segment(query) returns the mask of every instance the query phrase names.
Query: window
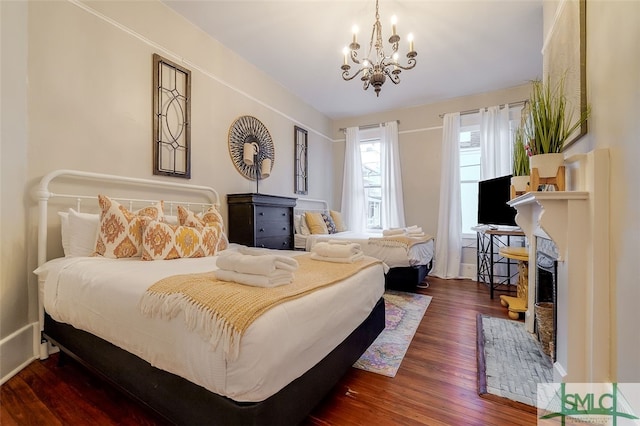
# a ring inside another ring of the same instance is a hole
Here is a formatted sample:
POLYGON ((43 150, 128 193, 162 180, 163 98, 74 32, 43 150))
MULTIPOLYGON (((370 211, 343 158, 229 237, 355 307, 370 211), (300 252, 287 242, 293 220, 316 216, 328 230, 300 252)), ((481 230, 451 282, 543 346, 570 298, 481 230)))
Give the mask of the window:
POLYGON ((460 126, 460 173, 461 195, 462 229, 462 234, 475 234, 471 228, 477 225, 478 182, 480 179, 480 136, 479 125, 460 126))
MULTIPOLYGON (((480 113, 461 115, 460 133, 459 137, 461 201, 462 227, 462 233, 463 237, 471 237, 475 238, 475 232, 471 228, 477 225, 478 183, 481 176, 481 164, 482 158, 480 144, 480 113)), ((521 113, 522 107, 511 107, 509 111, 509 132, 512 136, 521 119, 521 113)))
POLYGON ((381 159, 380 138, 360 139, 362 170, 365 194, 365 203, 367 214, 367 221, 366 225, 367 229, 382 229, 381 222, 381 204, 382 200, 381 185, 381 159))

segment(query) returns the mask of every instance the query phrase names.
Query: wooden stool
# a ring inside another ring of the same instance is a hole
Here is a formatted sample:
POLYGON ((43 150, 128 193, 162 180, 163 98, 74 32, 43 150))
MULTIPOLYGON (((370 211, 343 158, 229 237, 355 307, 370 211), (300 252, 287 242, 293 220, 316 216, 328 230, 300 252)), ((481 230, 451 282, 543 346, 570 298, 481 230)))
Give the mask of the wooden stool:
POLYGON ((508 317, 512 319, 517 320, 522 312, 526 312, 528 304, 528 248, 524 247, 504 247, 499 250, 500 255, 507 258, 513 259, 518 261, 518 282, 516 290, 516 296, 500 295, 502 305, 509 309, 508 317))
POLYGON ((560 166, 555 177, 551 177, 541 178, 537 168, 532 168, 530 178, 530 187, 532 191, 538 191, 540 185, 553 185, 557 191, 565 191, 565 166, 560 166))

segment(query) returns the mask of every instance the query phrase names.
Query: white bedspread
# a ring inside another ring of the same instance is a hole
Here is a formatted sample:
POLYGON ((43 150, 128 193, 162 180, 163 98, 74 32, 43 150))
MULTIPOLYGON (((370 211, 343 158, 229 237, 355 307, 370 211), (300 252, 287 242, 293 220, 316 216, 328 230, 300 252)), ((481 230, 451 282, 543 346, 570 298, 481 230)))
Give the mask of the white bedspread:
POLYGON ((393 247, 369 244, 369 238, 378 238, 382 237, 382 233, 360 233, 352 231, 346 231, 333 234, 316 234, 305 236, 296 234, 296 247, 304 248, 307 251, 311 251, 312 247, 319 242, 333 240, 345 240, 360 244, 362 250, 365 255, 373 257, 383 261, 389 268, 425 265, 429 263, 433 257, 434 251, 434 239, 424 243, 415 244, 407 250, 405 247, 393 247))
MULTIPOLYGON (((45 309, 54 319, 92 333, 146 360, 157 367, 181 376, 214 392, 239 401, 259 402, 272 395, 313 366, 350 334, 369 314, 384 291, 384 277, 381 263, 366 269, 341 283, 319 290, 311 295, 284 303, 268 311, 248 328, 243 338, 238 359, 232 362, 225 359, 220 350, 212 352, 209 345, 195 332, 188 331, 182 316, 170 320, 148 319, 141 314, 138 302, 148 287, 164 277, 184 273, 203 272, 217 269, 215 257, 164 261, 150 261, 78 257, 51 260, 38 270, 40 281, 44 283, 45 309)), ((301 252, 279 252, 279 254, 297 255, 301 252)))

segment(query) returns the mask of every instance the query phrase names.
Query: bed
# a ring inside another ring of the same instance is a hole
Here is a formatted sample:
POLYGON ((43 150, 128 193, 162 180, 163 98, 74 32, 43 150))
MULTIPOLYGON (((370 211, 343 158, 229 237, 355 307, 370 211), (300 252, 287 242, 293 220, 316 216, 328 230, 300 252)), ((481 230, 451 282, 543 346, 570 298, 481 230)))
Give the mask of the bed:
MULTIPOLYGON (((128 196, 116 198, 131 210, 163 200, 167 216, 171 216, 176 205, 186 205, 193 209, 205 209, 218 204, 218 194, 211 188, 177 183, 65 170, 44 176, 36 192, 39 206, 38 257, 38 278, 42 333, 41 358, 46 358, 51 348, 59 348, 65 356, 73 357, 174 424, 296 424, 302 421, 375 339, 384 327, 384 283, 383 264, 375 261, 335 284, 324 286, 309 294, 283 302, 269 309, 249 325, 240 341, 238 354, 229 354, 222 345, 213 346, 201 328, 189 326, 187 310, 170 318, 144 315, 140 308, 141 298, 154 282, 179 274, 202 273, 216 269, 217 256, 147 261, 136 258, 114 259, 91 256, 53 256, 56 244, 48 243, 48 236, 58 235, 56 210, 64 210, 64 200, 70 200, 77 211, 95 204, 95 191, 119 190, 128 196), (187 197, 172 201, 128 195, 136 192, 187 197), (52 191, 54 186, 82 188, 81 193, 66 194, 52 191)), ((279 255, 291 256, 302 262, 305 253, 278 251, 279 255)), ((231 244, 225 251, 240 250, 241 246, 231 244)))
POLYGON ((388 289, 414 292, 419 287, 425 287, 425 280, 432 266, 434 251, 434 240, 428 237, 416 243, 408 244, 383 238, 382 232, 356 232, 348 230, 335 232, 327 234, 310 234, 308 230, 304 230, 303 219, 307 211, 330 216, 331 212, 326 201, 306 198, 298 198, 296 207, 294 211, 295 220, 294 247, 298 250, 311 251, 315 244, 332 240, 338 240, 359 243, 365 255, 374 257, 384 262, 389 269, 385 277, 385 284, 388 289))

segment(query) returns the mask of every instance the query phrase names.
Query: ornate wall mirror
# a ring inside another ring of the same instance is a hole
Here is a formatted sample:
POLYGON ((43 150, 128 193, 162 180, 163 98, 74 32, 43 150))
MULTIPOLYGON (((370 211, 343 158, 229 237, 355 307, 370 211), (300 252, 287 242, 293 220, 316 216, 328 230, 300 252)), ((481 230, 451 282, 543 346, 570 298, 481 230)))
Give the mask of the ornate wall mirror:
POLYGON ((154 53, 153 61, 153 174, 190 178, 190 94, 191 78, 190 71, 154 53))
POLYGON ((294 138, 295 160, 294 180, 295 184, 294 192, 297 194, 307 195, 308 191, 308 131, 297 126, 294 126, 294 138))

